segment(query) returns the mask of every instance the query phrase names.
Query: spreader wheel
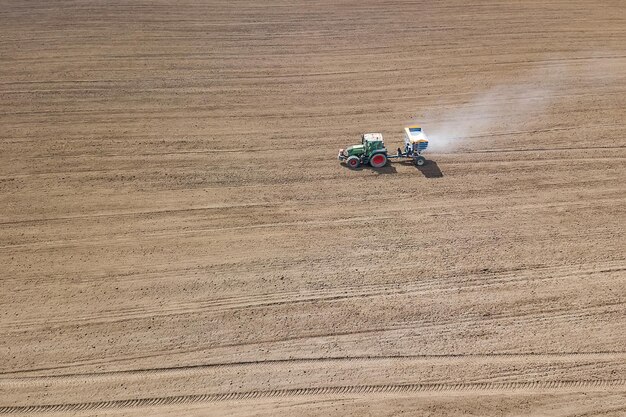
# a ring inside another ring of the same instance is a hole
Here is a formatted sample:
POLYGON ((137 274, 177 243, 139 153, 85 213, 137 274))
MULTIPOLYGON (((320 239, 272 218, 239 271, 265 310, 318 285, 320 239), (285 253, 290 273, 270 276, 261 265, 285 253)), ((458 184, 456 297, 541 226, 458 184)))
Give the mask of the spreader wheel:
POLYGON ((370 165, 375 168, 378 168, 382 167, 387 163, 387 159, 386 155, 382 153, 378 153, 378 154, 373 155, 371 159, 370 160, 370 165))
POLYGON ((415 159, 415 165, 418 166, 424 166, 426 163, 426 159, 422 156, 417 156, 415 159))
POLYGON ((347 157, 346 163, 349 168, 354 169, 358 168, 360 164, 360 161, 358 157, 353 155, 348 158, 347 157))

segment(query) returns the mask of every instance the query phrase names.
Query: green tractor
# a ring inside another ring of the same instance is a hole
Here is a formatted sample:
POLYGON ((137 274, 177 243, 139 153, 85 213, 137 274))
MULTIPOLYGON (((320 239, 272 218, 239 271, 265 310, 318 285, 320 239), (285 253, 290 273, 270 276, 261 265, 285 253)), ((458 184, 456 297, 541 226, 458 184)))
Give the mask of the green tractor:
POLYGON ((375 168, 383 167, 387 162, 388 158, 387 151, 384 144, 382 134, 378 133, 367 133, 362 135, 362 143, 359 145, 354 145, 339 151, 338 159, 341 161, 345 161, 348 167, 352 169, 356 169, 361 165, 366 165, 368 164, 375 168))

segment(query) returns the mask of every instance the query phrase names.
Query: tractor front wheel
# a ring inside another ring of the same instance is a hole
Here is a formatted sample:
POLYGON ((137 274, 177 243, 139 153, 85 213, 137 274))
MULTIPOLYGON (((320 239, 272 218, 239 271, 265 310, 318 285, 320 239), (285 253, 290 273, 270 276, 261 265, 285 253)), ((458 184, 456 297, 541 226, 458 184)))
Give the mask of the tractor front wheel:
POLYGON ((417 156, 415 159, 415 165, 420 167, 425 165, 426 163, 426 159, 422 156, 417 156))
POLYGON ((353 155, 348 158, 347 157, 346 163, 349 168, 354 169, 358 168, 360 164, 360 161, 358 157, 353 155))
POLYGON ((380 168, 384 166, 387 162, 387 158, 385 154, 381 153, 372 156, 370 160, 370 165, 375 168, 380 168))

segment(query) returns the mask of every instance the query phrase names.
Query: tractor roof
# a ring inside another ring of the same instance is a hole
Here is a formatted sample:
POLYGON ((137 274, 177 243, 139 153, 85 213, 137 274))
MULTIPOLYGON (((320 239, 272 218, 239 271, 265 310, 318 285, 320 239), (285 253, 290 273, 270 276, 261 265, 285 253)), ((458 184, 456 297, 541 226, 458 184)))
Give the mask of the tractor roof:
POLYGON ((383 137, 381 133, 365 133, 363 136, 365 141, 382 141, 383 139, 383 137))

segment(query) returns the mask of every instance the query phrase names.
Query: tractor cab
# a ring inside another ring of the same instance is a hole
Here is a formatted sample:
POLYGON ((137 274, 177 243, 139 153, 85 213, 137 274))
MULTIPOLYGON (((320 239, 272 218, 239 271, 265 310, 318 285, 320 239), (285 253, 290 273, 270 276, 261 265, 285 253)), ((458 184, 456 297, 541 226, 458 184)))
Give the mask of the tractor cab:
POLYGON ((384 150, 385 148, 383 137, 381 133, 367 133, 362 135, 362 146, 363 144, 365 154, 369 156, 373 153, 378 150, 384 150))

